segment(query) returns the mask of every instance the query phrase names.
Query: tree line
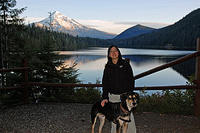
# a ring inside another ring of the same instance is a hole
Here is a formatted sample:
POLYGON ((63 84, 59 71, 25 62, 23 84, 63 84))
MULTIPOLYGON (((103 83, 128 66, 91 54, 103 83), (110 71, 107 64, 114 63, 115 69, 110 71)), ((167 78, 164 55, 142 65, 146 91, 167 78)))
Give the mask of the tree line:
MULTIPOLYGON (((15 7, 17 3, 16 0, 4 0, 0 2, 0 56, 0 69, 19 67, 23 66, 22 61, 27 61, 28 65, 31 69, 29 73, 29 81, 36 82, 61 83, 79 83, 78 76, 78 71, 76 68, 76 62, 71 66, 64 63, 64 59, 54 52, 56 50, 75 50, 84 48, 88 48, 89 43, 95 43, 95 38, 93 42, 87 41, 91 38, 84 38, 74 37, 67 34, 52 31, 48 29, 35 27, 34 23, 30 25, 25 25, 23 19, 18 16, 26 10, 26 8, 16 9, 15 7)), ((34 90, 40 91, 40 93, 43 96, 61 98, 71 100, 68 96, 78 95, 74 87, 68 88, 59 88, 55 89, 53 88, 47 89, 42 87, 35 86, 29 89, 30 93, 29 93, 32 98, 35 93, 34 90)), ((24 82, 23 77, 21 73, 13 72, 8 73, 0 72, 0 88, 8 86, 15 86, 20 83, 24 82)), ((8 99, 16 100, 22 98, 23 93, 22 90, 0 90, 0 105, 3 101, 8 103, 8 99), (5 98, 7 100, 2 100, 5 98)), ((94 91, 98 96, 100 96, 98 92, 94 91)))

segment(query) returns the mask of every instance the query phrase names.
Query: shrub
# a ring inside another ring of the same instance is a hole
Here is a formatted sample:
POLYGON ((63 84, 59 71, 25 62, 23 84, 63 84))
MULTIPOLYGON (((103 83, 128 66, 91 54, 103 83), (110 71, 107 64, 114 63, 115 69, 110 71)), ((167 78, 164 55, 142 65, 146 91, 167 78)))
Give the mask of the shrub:
MULTIPOLYGON (((194 106, 194 90, 175 90, 171 91, 167 90, 166 91, 162 91, 162 93, 158 93, 150 95, 145 94, 140 97, 140 102, 137 111, 142 112, 152 112, 163 113, 167 113, 180 114, 189 115, 193 114, 194 106)), ((141 94, 143 93, 142 91, 141 94)))
POLYGON ((99 100, 100 100, 101 95, 99 90, 91 87, 87 88, 81 88, 76 90, 75 92, 74 99, 75 97, 75 102, 82 103, 93 103, 99 100))

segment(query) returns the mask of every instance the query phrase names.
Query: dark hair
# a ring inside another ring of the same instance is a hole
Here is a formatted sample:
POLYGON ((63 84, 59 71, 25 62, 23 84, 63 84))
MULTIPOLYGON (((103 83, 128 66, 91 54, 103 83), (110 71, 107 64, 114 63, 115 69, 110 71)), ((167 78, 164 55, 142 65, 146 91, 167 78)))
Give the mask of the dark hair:
POLYGON ((108 48, 107 59, 108 57, 108 62, 112 62, 112 58, 110 57, 109 56, 110 51, 112 47, 115 47, 117 50, 119 54, 118 59, 120 62, 122 59, 121 53, 119 49, 116 45, 112 45, 108 48))

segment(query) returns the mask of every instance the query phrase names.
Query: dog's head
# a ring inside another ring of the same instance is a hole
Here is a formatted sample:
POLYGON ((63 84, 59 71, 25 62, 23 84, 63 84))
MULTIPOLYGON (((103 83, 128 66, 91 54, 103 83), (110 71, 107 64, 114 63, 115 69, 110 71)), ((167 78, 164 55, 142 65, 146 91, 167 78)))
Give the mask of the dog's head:
POLYGON ((128 92, 130 93, 125 93, 121 95, 121 101, 126 103, 127 106, 129 110, 134 110, 137 106, 139 103, 139 94, 135 92, 128 92))

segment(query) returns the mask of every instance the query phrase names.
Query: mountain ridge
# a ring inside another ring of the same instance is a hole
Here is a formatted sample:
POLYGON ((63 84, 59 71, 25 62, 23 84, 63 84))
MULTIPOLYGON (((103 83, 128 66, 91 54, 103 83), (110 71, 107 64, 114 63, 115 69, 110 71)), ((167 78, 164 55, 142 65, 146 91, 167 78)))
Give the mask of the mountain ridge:
POLYGON ((178 21, 173 24, 159 29, 160 30, 155 30, 151 33, 149 33, 130 38, 125 40, 121 40, 120 42, 115 41, 115 43, 119 43, 117 45, 125 47, 137 48, 154 49, 174 49, 191 50, 195 50, 196 48, 196 41, 199 36, 200 38, 200 8, 194 10, 178 21))
POLYGON ((157 30, 155 29, 150 27, 144 26, 140 24, 138 24, 136 25, 131 27, 122 32, 113 39, 128 39, 129 38, 138 36, 144 34, 152 32, 153 30, 157 30))

